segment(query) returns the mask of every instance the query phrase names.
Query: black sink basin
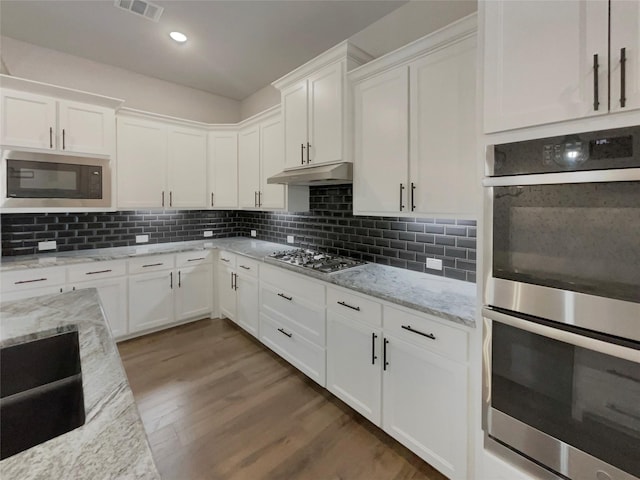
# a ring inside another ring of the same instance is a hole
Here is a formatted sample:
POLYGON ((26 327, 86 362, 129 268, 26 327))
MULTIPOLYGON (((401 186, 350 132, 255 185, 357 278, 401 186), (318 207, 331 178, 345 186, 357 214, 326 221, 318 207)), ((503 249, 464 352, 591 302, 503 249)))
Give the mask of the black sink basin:
POLYGON ((6 347, 0 349, 0 459, 6 458, 72 430, 84 424, 85 417, 78 335, 77 330, 58 334, 44 338, 6 347))

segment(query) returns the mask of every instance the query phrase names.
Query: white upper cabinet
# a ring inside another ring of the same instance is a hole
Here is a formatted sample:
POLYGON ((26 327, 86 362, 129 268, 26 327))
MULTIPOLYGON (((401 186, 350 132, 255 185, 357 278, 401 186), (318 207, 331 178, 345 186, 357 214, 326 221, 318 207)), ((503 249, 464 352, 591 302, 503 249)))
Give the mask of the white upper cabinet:
POLYGON ((115 118, 114 109, 98 105, 65 100, 33 93, 2 88, 1 97, 2 122, 0 144, 5 147, 44 150, 55 153, 67 153, 97 156, 110 156, 114 154, 115 131, 115 118))
POLYGON ((374 61, 348 74, 353 83, 354 107, 354 213, 364 215, 414 215, 475 217, 482 196, 476 165, 476 17, 472 15, 374 61))
POLYGON ((609 31, 609 2, 605 0, 527 1, 488 1, 481 3, 484 10, 484 130, 488 133, 600 115, 613 111, 629 110, 640 107, 638 71, 640 37, 639 32, 639 6, 637 1, 611 0, 611 27, 609 31), (621 62, 621 51, 625 47, 626 62, 621 62), (626 82, 626 93, 622 96, 620 86, 626 82), (621 106, 620 97, 626 97, 625 107, 621 106))
POLYGON ((260 129, 259 125, 254 125, 240 131, 238 139, 238 164, 239 184, 238 195, 240 208, 257 208, 259 204, 258 198, 260 187, 260 129))
POLYGON ((121 208, 204 208, 209 204, 207 190, 207 131, 202 129, 176 125, 162 120, 145 118, 141 115, 130 116, 123 114, 117 118, 118 192, 117 206, 121 208))
POLYGON ((170 198, 169 206, 175 208, 203 208, 207 206, 207 135, 206 131, 182 127, 169 127, 168 132, 168 186, 170 198))
POLYGON ((348 95, 346 87, 346 71, 367 62, 373 58, 361 50, 345 41, 324 53, 272 84, 281 91, 283 112, 285 164, 287 169, 339 162, 352 161, 349 145, 346 140, 349 122, 348 95))
POLYGON ((286 186, 279 184, 268 184, 266 180, 270 177, 282 171, 284 167, 283 160, 284 151, 282 122, 280 116, 278 116, 260 123, 260 171, 261 183, 259 203, 261 208, 272 209, 285 209, 285 196, 286 186))
POLYGON ((238 205, 238 135, 236 131, 211 131, 208 137, 208 165, 209 207, 216 208, 236 208, 238 205))

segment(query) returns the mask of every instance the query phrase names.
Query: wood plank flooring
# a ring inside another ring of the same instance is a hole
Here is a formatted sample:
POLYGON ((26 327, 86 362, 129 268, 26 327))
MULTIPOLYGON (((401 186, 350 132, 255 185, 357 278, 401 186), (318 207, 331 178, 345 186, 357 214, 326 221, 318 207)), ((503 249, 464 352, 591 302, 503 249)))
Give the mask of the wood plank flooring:
POLYGON ((147 432, 156 463, 164 480, 258 480, 262 479, 347 480, 441 480, 446 478, 408 450, 229 321, 207 319, 119 344, 120 353, 147 432))

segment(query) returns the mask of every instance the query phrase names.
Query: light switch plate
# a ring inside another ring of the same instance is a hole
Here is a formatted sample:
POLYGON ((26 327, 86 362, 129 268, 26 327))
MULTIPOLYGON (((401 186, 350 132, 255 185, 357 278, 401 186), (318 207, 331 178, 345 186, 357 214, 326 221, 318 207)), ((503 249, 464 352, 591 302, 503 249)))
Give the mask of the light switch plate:
POLYGON ((257 231, 255 230, 251 230, 251 237, 257 237, 257 231))
POLYGON ((136 243, 147 243, 149 240, 149 235, 136 235, 136 243))
POLYGON ((288 236, 287 237, 287 243, 294 243, 294 236, 290 235, 288 236))
POLYGON ((48 241, 38 242, 38 250, 41 251, 54 250, 57 248, 57 244, 55 240, 53 241, 48 241))
POLYGON ((441 259, 427 258, 426 261, 426 268, 434 270, 442 270, 442 261, 441 259))
POLYGON ((203 234, 205 238, 208 238, 213 237, 213 232, 211 231, 204 231, 203 234))

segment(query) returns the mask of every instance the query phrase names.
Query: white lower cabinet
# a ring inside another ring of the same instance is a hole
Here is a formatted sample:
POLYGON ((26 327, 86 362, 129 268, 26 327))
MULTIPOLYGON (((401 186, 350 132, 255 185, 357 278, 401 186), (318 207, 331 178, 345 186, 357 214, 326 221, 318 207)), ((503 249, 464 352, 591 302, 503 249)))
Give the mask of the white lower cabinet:
POLYGON ((159 327, 172 323, 174 319, 173 279, 173 270, 162 270, 158 271, 129 276, 129 318, 130 334, 159 327))
POLYGON ((179 321, 197 317, 205 317, 209 315, 212 309, 212 281, 213 275, 212 266, 209 262, 204 264, 186 267, 180 267, 177 271, 178 280, 177 289, 175 289, 175 304, 176 320, 179 321))
POLYGON ((259 333, 259 303, 258 299, 259 291, 259 283, 258 279, 259 265, 257 261, 240 255, 236 255, 222 250, 219 254, 218 269, 218 290, 220 311, 223 316, 230 319, 251 334, 258 337, 259 333))
POLYGON ((242 274, 239 269, 235 279, 236 287, 237 302, 236 307, 236 321, 239 326, 257 338, 259 335, 259 302, 258 298, 259 292, 259 284, 258 279, 249 275, 242 274))
POLYGON ((74 283, 71 290, 78 290, 88 288, 95 288, 98 292, 105 317, 113 336, 116 340, 121 337, 129 334, 127 303, 128 283, 126 277, 109 278, 98 279, 85 282, 74 283))

